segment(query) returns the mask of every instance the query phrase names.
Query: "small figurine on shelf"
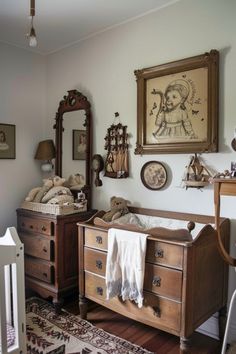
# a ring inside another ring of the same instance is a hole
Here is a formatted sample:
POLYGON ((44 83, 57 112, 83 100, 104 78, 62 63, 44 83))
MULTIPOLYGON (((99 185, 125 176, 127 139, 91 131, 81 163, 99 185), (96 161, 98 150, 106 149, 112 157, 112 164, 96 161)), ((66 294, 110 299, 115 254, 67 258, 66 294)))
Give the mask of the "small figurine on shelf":
MULTIPOLYGON (((107 133, 105 137, 105 150, 107 150, 107 156, 105 162, 105 176, 113 178, 125 178, 129 176, 128 159, 128 148, 129 146, 128 141, 127 126, 124 126, 120 123, 116 124, 112 124, 107 130, 107 133)), ((115 114, 115 118, 119 117, 119 113, 117 111, 115 114)))
POLYGON ((81 208, 85 208, 87 203, 86 196, 85 198, 85 193, 82 192, 84 191, 80 191, 77 193, 77 197, 74 204, 75 204, 76 207, 81 208))
POLYGON ((217 173, 213 176, 213 180, 215 178, 225 178, 229 179, 229 178, 233 177, 233 171, 230 172, 229 170, 224 170, 224 172, 221 172, 217 173))
POLYGON ((210 172, 207 169, 202 163, 200 163, 199 159, 196 153, 195 152, 195 156, 191 156, 189 164, 186 167, 185 176, 183 179, 186 189, 191 188, 197 188, 199 189, 204 187, 210 183, 210 179, 212 176, 210 172))

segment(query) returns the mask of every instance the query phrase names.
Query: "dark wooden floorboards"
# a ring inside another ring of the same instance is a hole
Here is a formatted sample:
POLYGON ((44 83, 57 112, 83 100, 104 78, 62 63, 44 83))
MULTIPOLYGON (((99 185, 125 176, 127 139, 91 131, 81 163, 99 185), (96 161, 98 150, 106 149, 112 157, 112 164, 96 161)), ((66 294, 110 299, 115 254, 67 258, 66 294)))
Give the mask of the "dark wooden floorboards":
MULTIPOLYGON (((92 306, 89 310, 87 320, 97 327, 102 329, 112 334, 122 338, 142 347, 152 352, 159 354, 179 354, 179 338, 175 336, 142 324, 115 313, 101 306, 92 306)), ((193 343, 190 354, 220 354, 220 343, 216 340, 198 333, 194 333, 193 338, 193 343)), ((78 315, 79 313, 77 302, 72 302, 65 304, 64 308, 68 311, 78 315)))

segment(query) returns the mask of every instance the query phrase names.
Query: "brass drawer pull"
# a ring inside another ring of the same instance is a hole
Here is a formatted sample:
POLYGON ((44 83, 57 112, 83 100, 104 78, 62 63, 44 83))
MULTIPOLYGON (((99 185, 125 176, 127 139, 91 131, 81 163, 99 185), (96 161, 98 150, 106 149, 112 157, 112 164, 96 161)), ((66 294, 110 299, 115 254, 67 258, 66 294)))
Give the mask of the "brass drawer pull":
POLYGON ((162 249, 159 249, 155 250, 155 257, 158 258, 163 258, 164 256, 164 250, 162 249))
POLYGON ((44 245, 43 250, 46 254, 47 253, 47 249, 44 245))
POLYGON ((43 276, 47 278, 47 272, 46 274, 44 271, 43 276))
POLYGON ((47 229, 44 225, 41 227, 41 231, 45 232, 47 229))
POLYGON ((96 241, 98 244, 102 244, 102 237, 100 236, 96 236, 96 241))
POLYGON ((159 307, 158 306, 154 306, 153 309, 153 315, 159 318, 161 317, 161 311, 159 307))
POLYGON ((100 260, 96 260, 96 268, 101 269, 102 269, 102 261, 100 260))
POLYGON ((96 293, 101 296, 103 295, 103 288, 101 287, 96 287, 96 293))
POLYGON ((159 276, 155 276, 152 281, 153 286, 155 286, 160 287, 161 285, 161 278, 159 276))

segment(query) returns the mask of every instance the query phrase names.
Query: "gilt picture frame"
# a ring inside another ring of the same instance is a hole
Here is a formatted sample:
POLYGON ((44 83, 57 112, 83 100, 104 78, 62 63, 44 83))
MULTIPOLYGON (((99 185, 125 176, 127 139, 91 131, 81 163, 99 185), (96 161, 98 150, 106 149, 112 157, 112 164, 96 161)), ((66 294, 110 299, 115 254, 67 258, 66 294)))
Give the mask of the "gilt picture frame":
POLYGON ((216 49, 201 55, 135 71, 137 83, 137 140, 135 154, 184 153, 207 152, 218 152, 218 124, 219 78, 219 53, 216 49))
POLYGON ((16 157, 16 146, 15 129, 15 125, 10 124, 6 124, 0 123, 0 159, 15 159, 16 157))
POLYGON ((86 135, 86 130, 73 130, 73 139, 72 152, 72 156, 73 160, 85 160, 86 158, 86 151, 87 147, 86 140, 87 142, 86 135))

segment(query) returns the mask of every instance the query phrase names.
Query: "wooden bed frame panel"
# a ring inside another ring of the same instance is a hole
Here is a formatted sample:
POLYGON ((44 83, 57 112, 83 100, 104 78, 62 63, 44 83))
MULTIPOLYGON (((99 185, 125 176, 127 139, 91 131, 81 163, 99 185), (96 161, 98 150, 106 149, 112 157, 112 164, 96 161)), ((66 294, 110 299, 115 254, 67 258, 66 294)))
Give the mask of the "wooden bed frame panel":
MULTIPOLYGON (((182 308, 180 318, 180 330, 174 330, 158 323, 155 327, 173 334, 180 336, 181 340, 180 349, 182 353, 189 353, 190 341, 191 334, 204 322, 217 311, 220 311, 219 319, 222 320, 222 315, 225 311, 227 300, 228 276, 228 267, 223 261, 218 251, 217 236, 215 229, 210 225, 206 225, 199 233, 195 239, 190 242, 176 241, 156 236, 150 235, 147 239, 163 242, 172 245, 180 245, 183 249, 183 271, 182 294, 182 308)), ((80 304, 81 317, 86 319, 87 311, 85 292, 84 249, 85 228, 89 228, 97 230, 104 234, 111 225, 102 223, 98 225, 93 224, 95 217, 101 217, 104 212, 99 212, 86 222, 78 223, 79 233, 79 282, 80 304)), ((206 224, 210 223, 214 225, 214 217, 202 215, 140 208, 134 207, 129 207, 130 212, 138 214, 161 217, 171 219, 191 221, 206 224)), ((124 315, 137 320, 137 316, 126 312, 118 307, 113 302, 104 301, 95 297, 89 297, 90 299, 124 315)), ((229 246, 230 224, 229 219, 221 218, 220 223, 221 233, 227 250, 229 246)), ((143 318, 138 320, 146 324, 151 325, 147 319, 143 318)), ((126 225, 127 230, 134 230, 133 225, 131 227, 126 225)), ((222 321, 220 324, 220 334, 222 337, 222 321)), ((167 234, 169 229, 166 229, 167 234)), ((173 236, 173 230, 171 232, 173 236)), ((175 231, 180 232, 181 230, 175 231)))

